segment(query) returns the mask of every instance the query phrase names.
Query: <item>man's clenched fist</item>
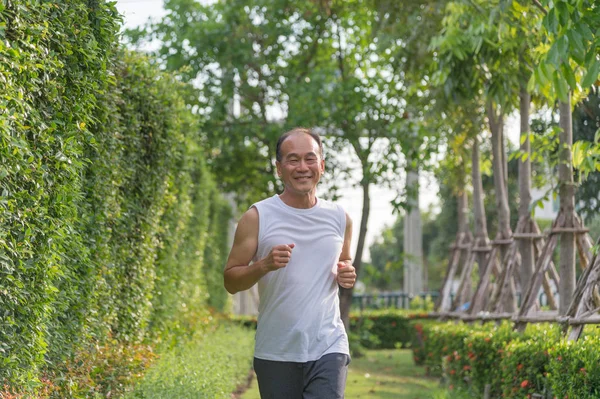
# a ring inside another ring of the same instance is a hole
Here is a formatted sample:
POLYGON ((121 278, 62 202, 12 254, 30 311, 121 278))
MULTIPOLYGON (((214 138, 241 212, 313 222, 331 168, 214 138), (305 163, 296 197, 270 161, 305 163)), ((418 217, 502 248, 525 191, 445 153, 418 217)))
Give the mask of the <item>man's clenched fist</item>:
POLYGON ((265 264, 268 270, 272 271, 280 269, 286 266, 291 258, 292 250, 296 244, 283 244, 275 246, 272 249, 265 259, 265 264))
POLYGON ((351 260, 344 260, 346 261, 341 261, 337 263, 338 271, 337 277, 337 281, 340 286, 344 288, 351 288, 354 286, 356 279, 356 274, 354 266, 352 266, 351 260))

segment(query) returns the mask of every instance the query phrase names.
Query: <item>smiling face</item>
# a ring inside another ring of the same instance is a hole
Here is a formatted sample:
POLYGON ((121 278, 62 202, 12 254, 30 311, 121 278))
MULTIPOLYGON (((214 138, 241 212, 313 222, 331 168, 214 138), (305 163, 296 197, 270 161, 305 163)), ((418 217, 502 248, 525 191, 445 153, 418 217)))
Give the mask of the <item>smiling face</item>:
POLYGON ((324 161, 318 143, 307 133, 299 132, 292 134, 284 140, 281 146, 281 161, 276 161, 277 171, 285 186, 285 191, 290 194, 302 196, 309 194, 315 194, 317 185, 324 170, 324 161))

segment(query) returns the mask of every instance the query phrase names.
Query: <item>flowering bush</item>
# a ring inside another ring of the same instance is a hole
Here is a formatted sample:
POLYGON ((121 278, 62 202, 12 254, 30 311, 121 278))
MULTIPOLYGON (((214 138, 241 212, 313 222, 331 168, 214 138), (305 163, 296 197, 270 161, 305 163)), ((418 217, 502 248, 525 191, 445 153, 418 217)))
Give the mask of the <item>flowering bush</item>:
POLYGON ((501 391, 502 377, 498 366, 508 343, 514 339, 518 338, 518 334, 512 330, 512 325, 509 323, 503 323, 499 326, 491 324, 481 327, 481 330, 475 331, 466 339, 467 355, 471 372, 471 381, 473 389, 479 394, 483 394, 486 384, 491 384, 491 389, 490 393, 492 397, 498 396, 501 391))
POLYGON ((529 325, 524 333, 520 334, 512 330, 511 323, 479 325, 456 324, 431 321, 414 322, 415 339, 413 354, 415 361, 426 366, 429 374, 433 376, 445 376, 449 390, 468 392, 480 398, 486 385, 490 385, 491 398, 533 398, 535 394, 547 394, 551 392, 553 397, 559 399, 571 398, 584 399, 600 398, 600 330, 591 328, 585 330, 586 335, 577 342, 570 342, 561 337, 560 326, 547 324, 529 325))
POLYGON ((549 361, 549 350, 561 339, 558 325, 545 325, 529 326, 523 339, 516 339, 509 343, 504 350, 500 363, 501 384, 503 398, 522 398, 535 393, 541 393, 548 390, 547 373, 549 361))
POLYGON ((576 341, 562 341, 548 351, 550 359, 548 367, 549 371, 548 378, 548 384, 551 386, 553 394, 556 398, 566 398, 589 399, 600 397, 600 337, 596 334, 589 334, 576 341))

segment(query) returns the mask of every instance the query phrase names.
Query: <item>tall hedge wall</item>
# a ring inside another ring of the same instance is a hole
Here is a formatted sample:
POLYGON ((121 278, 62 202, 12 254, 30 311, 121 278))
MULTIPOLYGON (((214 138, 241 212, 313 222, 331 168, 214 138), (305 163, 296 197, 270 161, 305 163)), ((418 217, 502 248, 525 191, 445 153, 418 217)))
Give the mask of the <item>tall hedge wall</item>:
POLYGON ((121 49, 118 43, 119 16, 113 4, 99 0, 48 2, 32 0, 8 0, 0 3, 0 385, 26 387, 36 381, 41 369, 54 367, 84 344, 109 337, 132 342, 143 340, 149 333, 180 325, 209 304, 224 306, 221 284, 214 286, 215 275, 220 273, 227 232, 222 230, 230 209, 217 192, 205 165, 199 127, 180 96, 182 86, 173 78, 156 70, 144 57, 121 49))

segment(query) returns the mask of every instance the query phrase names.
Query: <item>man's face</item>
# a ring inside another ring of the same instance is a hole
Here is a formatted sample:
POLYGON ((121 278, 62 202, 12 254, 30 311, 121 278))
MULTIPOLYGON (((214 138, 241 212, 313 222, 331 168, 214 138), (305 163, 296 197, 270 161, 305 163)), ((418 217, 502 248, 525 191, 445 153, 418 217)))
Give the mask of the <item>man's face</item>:
POLYGON ((319 147, 316 141, 310 135, 300 132, 290 135, 281 145, 281 150, 282 160, 276 163, 278 175, 282 180, 285 186, 286 190, 300 194, 304 194, 314 191, 319 180, 324 171, 324 161, 321 156, 319 147))

